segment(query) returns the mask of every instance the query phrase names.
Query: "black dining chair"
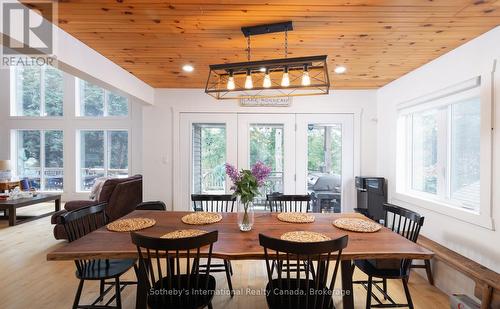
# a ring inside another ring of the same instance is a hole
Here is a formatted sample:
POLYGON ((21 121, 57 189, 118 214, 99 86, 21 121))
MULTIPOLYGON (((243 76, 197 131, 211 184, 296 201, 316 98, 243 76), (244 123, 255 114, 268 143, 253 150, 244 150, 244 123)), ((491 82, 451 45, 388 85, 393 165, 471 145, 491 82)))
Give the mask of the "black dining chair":
MULTIPOLYGON (((227 194, 221 195, 199 194, 192 194, 191 199, 193 203, 193 211, 220 212, 231 212, 235 211, 236 197, 227 194)), ((233 275, 233 271, 231 263, 229 260, 223 260, 223 264, 211 264, 212 272, 225 272, 230 293, 231 297, 235 296, 234 295, 234 291, 232 285, 231 276, 233 275)), ((205 268, 208 266, 205 264, 201 264, 200 267, 205 268)))
POLYGON ((342 251, 348 245, 348 235, 336 239, 327 241, 306 243, 300 242, 294 242, 272 238, 259 233, 259 241, 264 250, 268 280, 266 287, 266 298, 269 309, 303 309, 327 309, 334 308, 333 297, 335 293, 335 283, 341 259, 342 251), (280 268, 276 275, 271 269, 273 261, 283 261, 277 264, 278 268, 292 263, 310 265, 317 262, 317 275, 313 278, 309 276, 311 272, 290 271, 290 267, 285 273, 280 268))
POLYGON ((309 212, 310 208, 311 196, 309 195, 283 195, 271 194, 266 196, 266 199, 270 207, 270 212, 309 212))
POLYGON ((199 236, 177 239, 169 239, 148 237, 135 232, 131 233, 132 242, 136 245, 139 257, 138 284, 138 289, 136 301, 136 308, 140 309, 153 308, 197 309, 206 307, 212 308, 211 302, 215 293, 216 281, 214 277, 210 275, 213 244, 218 240, 218 232, 214 231, 199 236), (208 246, 208 255, 203 256, 207 259, 207 267, 202 270, 199 266, 201 257, 200 248, 208 246))
POLYGON ((143 202, 141 203, 136 206, 136 210, 153 210, 166 211, 166 205, 164 202, 160 201, 146 201, 148 202, 143 202))
MULTIPOLYGON (((310 195, 293 195, 275 194, 271 194, 266 196, 267 203, 269 204, 271 212, 309 212, 311 197, 310 195)), ((291 264, 281 267, 282 271, 287 271, 289 266, 292 272, 296 270, 297 265, 295 263, 291 263, 291 264)), ((315 276, 313 264, 309 269, 313 276, 315 276)), ((300 271, 305 271, 306 269, 305 265, 301 265, 299 268, 300 271)), ((273 262, 272 267, 273 271, 275 265, 273 262)))
MULTIPOLYGON (((382 307, 386 308, 397 307, 406 307, 413 308, 413 304, 408 286, 410 267, 412 263, 412 259, 404 259, 368 260, 355 260, 353 264, 367 275, 369 280, 353 281, 354 284, 362 284, 367 291, 366 308, 375 307, 382 307), (401 279, 407 300, 407 304, 397 304, 387 293, 387 279, 401 279), (384 300, 388 300, 390 303, 383 303, 373 292, 373 285, 383 296, 384 300), (378 304, 371 305, 372 297, 378 304), (378 278, 382 280, 375 280, 372 278, 378 278), (382 287, 378 286, 382 283, 382 287)), ((416 242, 421 228, 424 222, 424 217, 417 213, 408 209, 387 203, 384 206, 385 215, 384 226, 413 242, 416 242)))
MULTIPOLYGON (((80 281, 74 301, 73 308, 121 308, 121 292, 127 285, 136 284, 136 282, 124 281, 120 281, 120 276, 132 268, 136 266, 136 259, 81 259, 75 261, 77 270, 75 275, 80 281), (80 300, 85 280, 96 280, 100 281, 100 290, 99 297, 90 305, 80 305, 80 300), (102 302, 104 298, 114 287, 115 291, 115 295, 110 298, 105 305, 97 305, 97 303, 102 302), (116 299, 116 306, 109 305, 116 299), (107 289, 105 287, 109 285, 107 289)), ((106 202, 82 208, 66 213, 60 218, 68 237, 68 241, 72 242, 103 226, 107 223, 107 218, 105 213, 106 202)))

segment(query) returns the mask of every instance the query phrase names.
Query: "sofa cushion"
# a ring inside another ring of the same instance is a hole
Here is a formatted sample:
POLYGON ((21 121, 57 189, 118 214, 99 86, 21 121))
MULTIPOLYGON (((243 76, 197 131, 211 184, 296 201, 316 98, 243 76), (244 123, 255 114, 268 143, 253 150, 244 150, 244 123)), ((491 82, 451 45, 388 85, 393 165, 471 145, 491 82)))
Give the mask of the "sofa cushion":
POLYGON ((106 181, 102 187, 100 195, 98 199, 98 202, 108 202, 117 184, 136 179, 137 179, 143 176, 140 175, 130 176, 132 177, 122 178, 115 178, 106 180, 106 181))

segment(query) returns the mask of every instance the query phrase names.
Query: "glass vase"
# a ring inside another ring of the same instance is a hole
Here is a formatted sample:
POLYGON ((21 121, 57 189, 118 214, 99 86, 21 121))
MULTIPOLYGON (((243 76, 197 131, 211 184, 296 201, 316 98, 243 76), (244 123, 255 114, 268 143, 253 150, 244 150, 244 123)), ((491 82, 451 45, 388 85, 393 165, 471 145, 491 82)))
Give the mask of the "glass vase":
POLYGON ((249 231, 252 229, 254 222, 254 210, 253 201, 248 201, 250 202, 244 203, 242 202, 239 196, 238 195, 237 201, 237 205, 238 209, 237 218, 238 225, 241 231, 249 231))

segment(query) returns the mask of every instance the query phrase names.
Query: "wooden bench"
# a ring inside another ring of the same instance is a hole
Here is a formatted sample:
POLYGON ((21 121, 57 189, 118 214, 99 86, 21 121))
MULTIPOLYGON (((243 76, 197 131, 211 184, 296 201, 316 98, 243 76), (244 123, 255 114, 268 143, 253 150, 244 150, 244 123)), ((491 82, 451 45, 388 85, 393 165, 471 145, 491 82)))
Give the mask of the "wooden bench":
POLYGON ((481 265, 425 237, 420 235, 417 243, 426 248, 434 252, 434 258, 439 261, 455 269, 475 281, 475 289, 474 293, 477 298, 481 299, 481 309, 500 308, 500 274, 481 265))

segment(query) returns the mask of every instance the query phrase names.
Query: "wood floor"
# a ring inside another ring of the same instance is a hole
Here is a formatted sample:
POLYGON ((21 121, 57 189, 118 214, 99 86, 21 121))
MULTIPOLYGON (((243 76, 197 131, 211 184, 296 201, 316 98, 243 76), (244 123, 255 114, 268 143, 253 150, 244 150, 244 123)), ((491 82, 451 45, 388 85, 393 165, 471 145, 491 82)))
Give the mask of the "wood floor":
MULTIPOLYGON (((0 259, 1 263, 0 272, 0 308, 71 308, 78 282, 74 275, 75 269, 73 262, 48 262, 45 257, 47 253, 64 243, 53 238, 50 217, 40 219, 8 228, 6 221, 0 221, 0 242, 1 246, 0 259)), ((215 296, 213 304, 215 308, 267 308, 264 296, 260 295, 251 295, 251 293, 259 293, 261 288, 265 287, 267 280, 264 263, 260 261, 233 262, 234 271, 233 284, 237 294, 232 300, 228 295, 224 295, 227 286, 224 274, 220 273, 215 274, 218 286, 222 291, 221 295, 215 296)), ((436 288, 429 285, 426 280, 416 274, 412 274, 409 285, 414 302, 416 308, 449 308, 448 297, 436 288)), ((82 303, 86 303, 95 298, 98 287, 97 283, 90 282, 85 284, 82 296, 82 303)), ((398 301, 404 302, 404 294, 400 281, 389 281, 389 294, 398 301)), ((52 210, 53 203, 24 208, 19 210, 20 215, 37 214, 52 210)), ((135 291, 133 287, 127 287, 123 292, 122 296, 124 308, 134 308, 135 302, 135 291)), ((366 291, 358 285, 355 289, 355 308, 365 308, 366 291)), ((125 279, 135 279, 134 273, 130 272, 126 274, 125 279)), ((335 300, 338 308, 342 308, 340 297, 335 300)), ((355 278, 363 278, 362 273, 356 272, 355 278)), ((336 286, 341 287, 339 282, 336 286)))

